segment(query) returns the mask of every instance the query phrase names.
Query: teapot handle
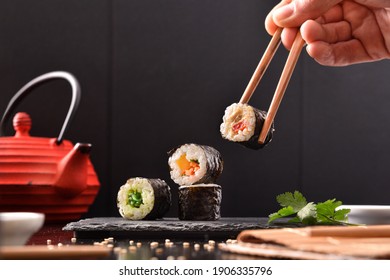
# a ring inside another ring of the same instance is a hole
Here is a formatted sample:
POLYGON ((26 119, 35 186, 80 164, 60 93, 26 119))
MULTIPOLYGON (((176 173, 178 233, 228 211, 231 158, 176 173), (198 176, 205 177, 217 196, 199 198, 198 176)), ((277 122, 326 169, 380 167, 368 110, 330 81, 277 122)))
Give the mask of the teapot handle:
POLYGON ((70 84, 72 89, 72 98, 70 106, 58 138, 56 139, 56 143, 59 144, 63 141, 63 136, 67 128, 69 123, 72 119, 80 102, 81 92, 80 86, 76 78, 71 74, 67 72, 61 71, 57 71, 44 74, 32 80, 20 89, 13 97, 10 101, 8 105, 0 122, 0 136, 4 136, 5 132, 5 124, 9 119, 12 111, 21 100, 37 86, 42 83, 49 80, 56 79, 63 79, 67 80, 70 84))

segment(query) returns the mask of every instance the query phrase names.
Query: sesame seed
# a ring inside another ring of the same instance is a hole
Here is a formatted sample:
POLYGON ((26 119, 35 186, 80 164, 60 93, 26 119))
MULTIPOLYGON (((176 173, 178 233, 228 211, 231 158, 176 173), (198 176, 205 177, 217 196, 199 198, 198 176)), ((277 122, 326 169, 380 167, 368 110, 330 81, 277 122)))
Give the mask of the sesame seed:
POLYGON ((183 242, 183 247, 186 248, 190 247, 190 243, 188 242, 183 242))
POLYGON ((74 236, 72 239, 71 237, 71 243, 73 243, 73 244, 77 242, 77 240, 74 236))
POLYGON ((64 245, 62 243, 58 243, 57 245, 58 247, 62 247, 64 245))
POLYGON ((137 242, 136 245, 138 248, 142 247, 142 243, 141 242, 137 242))
POLYGON ((216 242, 213 240, 209 240, 208 243, 210 246, 214 246, 216 242))
POLYGON ((167 260, 175 260, 175 257, 173 256, 169 256, 168 255, 167 260))
POLYGON ((129 243, 129 245, 134 245, 134 240, 130 240, 129 243))
POLYGON ((47 241, 47 245, 51 245, 52 242, 49 238, 47 241))
POLYGON ((200 250, 200 244, 194 244, 194 248, 196 251, 200 250))

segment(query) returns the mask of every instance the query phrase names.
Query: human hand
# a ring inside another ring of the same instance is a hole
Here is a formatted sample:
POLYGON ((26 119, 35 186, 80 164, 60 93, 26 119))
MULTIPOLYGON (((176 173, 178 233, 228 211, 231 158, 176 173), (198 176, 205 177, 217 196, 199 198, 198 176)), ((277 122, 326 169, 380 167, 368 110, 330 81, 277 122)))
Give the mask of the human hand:
POLYGON ((341 66, 390 58, 390 0, 282 0, 267 16, 265 24, 267 31, 272 35, 279 26, 284 28, 282 35, 282 41, 285 46, 290 49, 299 27, 301 34, 307 45, 306 49, 309 55, 321 64, 331 66, 341 66))

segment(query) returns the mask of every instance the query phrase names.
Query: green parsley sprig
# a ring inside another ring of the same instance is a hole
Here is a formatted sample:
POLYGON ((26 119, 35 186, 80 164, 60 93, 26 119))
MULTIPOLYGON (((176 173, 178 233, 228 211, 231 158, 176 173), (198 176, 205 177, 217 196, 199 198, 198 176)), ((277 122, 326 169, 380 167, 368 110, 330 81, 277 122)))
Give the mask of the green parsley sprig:
POLYGON ((277 196, 276 199, 282 208, 278 212, 270 214, 269 217, 268 224, 278 219, 283 218, 290 217, 289 222, 298 223, 302 223, 306 225, 316 225, 320 224, 327 225, 343 225, 348 224, 348 214, 351 209, 337 209, 337 207, 341 206, 342 202, 335 199, 331 199, 321 203, 307 202, 306 198, 298 191, 294 191, 294 193, 286 192, 277 196))

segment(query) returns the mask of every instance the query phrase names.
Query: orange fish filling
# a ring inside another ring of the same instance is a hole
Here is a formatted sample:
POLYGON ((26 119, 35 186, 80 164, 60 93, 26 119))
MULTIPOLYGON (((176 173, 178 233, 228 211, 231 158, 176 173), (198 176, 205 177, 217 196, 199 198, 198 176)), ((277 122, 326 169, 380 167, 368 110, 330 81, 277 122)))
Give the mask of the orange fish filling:
POLYGON ((186 154, 183 154, 176 162, 179 167, 181 171, 181 175, 191 176, 195 174, 196 171, 200 169, 200 167, 198 163, 194 160, 189 161, 186 157, 186 154))

